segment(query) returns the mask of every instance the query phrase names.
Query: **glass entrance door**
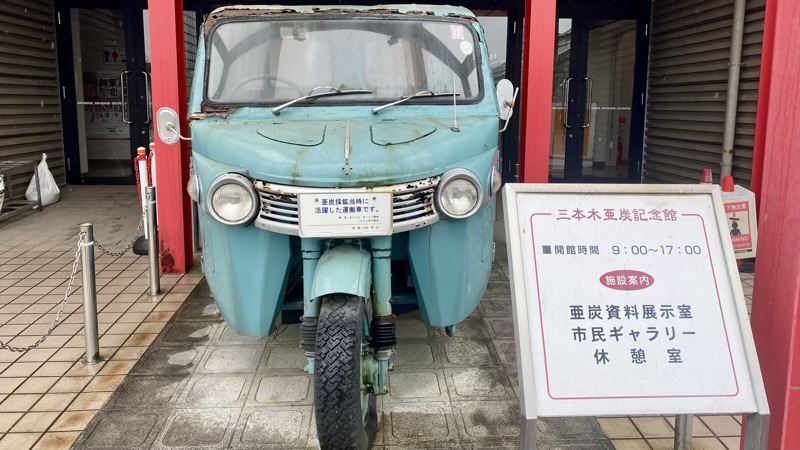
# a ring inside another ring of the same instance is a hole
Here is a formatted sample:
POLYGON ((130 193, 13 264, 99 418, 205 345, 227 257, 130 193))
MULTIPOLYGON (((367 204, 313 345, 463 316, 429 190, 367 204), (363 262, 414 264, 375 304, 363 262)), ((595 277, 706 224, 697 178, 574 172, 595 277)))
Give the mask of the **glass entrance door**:
POLYGON ((568 139, 573 140, 575 136, 567 116, 574 117, 574 109, 576 101, 572 87, 573 80, 571 67, 573 32, 573 20, 569 18, 558 18, 557 31, 554 60, 553 112, 552 116, 551 137, 550 178, 556 180, 562 180, 565 176, 565 168, 568 139), (571 110, 573 114, 569 114, 571 110))
POLYGON ((150 105, 150 80, 144 49, 142 9, 129 7, 123 9, 65 8, 60 11, 61 26, 67 28, 60 36, 69 38, 70 46, 59 49, 63 61, 71 66, 71 84, 64 83, 64 115, 69 116, 74 127, 72 132, 65 134, 65 151, 67 158, 68 182, 78 184, 135 184, 133 161, 137 147, 148 145, 152 120, 150 105))
POLYGON ((569 8, 561 8, 558 21, 555 54, 553 97, 553 111, 550 168, 551 182, 639 182, 641 178, 642 141, 644 120, 644 91, 646 83, 647 37, 646 27, 649 15, 637 8, 616 11, 572 1, 569 8))

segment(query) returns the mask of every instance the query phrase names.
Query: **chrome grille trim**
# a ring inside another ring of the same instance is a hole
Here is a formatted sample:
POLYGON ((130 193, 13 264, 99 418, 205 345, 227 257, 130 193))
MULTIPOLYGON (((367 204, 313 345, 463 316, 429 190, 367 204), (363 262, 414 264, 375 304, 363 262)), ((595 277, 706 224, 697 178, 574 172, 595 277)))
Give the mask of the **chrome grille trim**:
POLYGON ((299 214, 297 200, 297 195, 302 193, 351 192, 389 192, 393 194, 393 233, 399 233, 430 225, 438 221, 440 217, 434 206, 435 192, 441 177, 437 176, 413 182, 368 188, 313 188, 279 185, 257 180, 253 184, 260 198, 261 209, 254 223, 258 228, 284 234, 299 235, 299 214))

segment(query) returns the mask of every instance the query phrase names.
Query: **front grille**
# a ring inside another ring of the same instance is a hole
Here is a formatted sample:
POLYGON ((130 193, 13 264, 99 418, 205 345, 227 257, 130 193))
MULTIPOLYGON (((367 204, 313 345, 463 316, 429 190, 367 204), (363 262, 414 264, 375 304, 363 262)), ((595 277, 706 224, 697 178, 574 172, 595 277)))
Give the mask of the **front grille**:
POLYGON ((398 233, 426 226, 439 221, 439 216, 433 205, 436 189, 440 176, 409 183, 371 188, 341 189, 310 188, 276 185, 261 181, 255 181, 254 185, 261 198, 261 210, 255 222, 257 227, 274 232, 293 235, 299 235, 299 213, 297 199, 297 195, 302 193, 349 192, 391 192, 393 196, 393 232, 398 233))

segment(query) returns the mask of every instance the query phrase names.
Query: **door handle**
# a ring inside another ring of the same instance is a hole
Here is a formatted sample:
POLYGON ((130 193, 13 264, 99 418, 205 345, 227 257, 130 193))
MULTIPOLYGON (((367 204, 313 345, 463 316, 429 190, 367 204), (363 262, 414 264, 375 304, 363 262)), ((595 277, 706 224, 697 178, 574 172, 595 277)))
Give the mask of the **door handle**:
POLYGON ((151 76, 147 71, 143 71, 140 73, 144 75, 145 85, 146 101, 147 119, 143 124, 150 124, 152 121, 152 104, 151 87, 152 83, 151 80, 151 76))
POLYGON ((583 80, 586 82, 587 98, 586 118, 585 122, 582 126, 582 128, 586 128, 590 126, 591 122, 591 117, 592 109, 591 111, 592 99, 592 92, 593 80, 588 77, 583 80))
POLYGON ((568 97, 569 93, 570 82, 574 79, 570 77, 565 79, 563 85, 563 102, 562 107, 563 111, 562 116, 562 126, 566 128, 570 128, 570 125, 568 123, 569 101, 568 97))
POLYGON ((122 111, 122 121, 127 124, 132 124, 133 122, 129 120, 126 115, 126 106, 128 106, 126 95, 126 84, 127 78, 130 72, 126 70, 120 72, 120 96, 122 111))

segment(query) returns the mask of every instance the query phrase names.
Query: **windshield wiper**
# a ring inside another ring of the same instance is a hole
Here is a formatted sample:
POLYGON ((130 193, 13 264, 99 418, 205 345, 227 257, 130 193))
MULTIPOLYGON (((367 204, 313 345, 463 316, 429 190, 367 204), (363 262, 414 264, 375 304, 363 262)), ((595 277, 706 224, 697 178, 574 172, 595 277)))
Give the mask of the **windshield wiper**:
POLYGON ((421 91, 409 96, 404 96, 400 99, 396 101, 375 108, 371 111, 374 115, 381 111, 388 108, 405 102, 414 98, 423 97, 431 97, 454 96, 458 96, 461 94, 447 93, 435 93, 431 91, 425 90, 427 91, 421 91))
POLYGON ((330 86, 320 86, 314 88, 307 94, 275 107, 270 110, 276 116, 280 115, 280 111, 285 108, 299 102, 318 98, 322 97, 343 95, 364 94, 372 94, 371 90, 356 89, 352 90, 340 90, 330 86), (323 92, 316 93, 314 92, 322 89, 327 89, 323 92))

